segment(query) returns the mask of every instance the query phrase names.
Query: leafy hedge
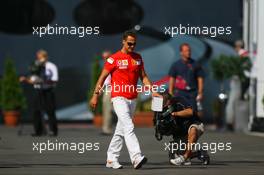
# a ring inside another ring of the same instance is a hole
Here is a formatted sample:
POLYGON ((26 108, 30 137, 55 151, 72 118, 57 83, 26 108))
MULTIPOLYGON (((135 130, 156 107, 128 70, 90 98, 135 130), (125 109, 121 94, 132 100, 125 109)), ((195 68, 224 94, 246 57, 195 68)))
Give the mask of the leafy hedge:
MULTIPOLYGON (((89 101, 93 95, 93 94, 95 87, 96 84, 101 72, 100 59, 101 58, 97 55, 95 55, 93 59, 93 61, 91 67, 91 76, 89 85, 89 89, 87 94, 88 98, 88 104, 89 102, 89 101)), ((99 98, 98 101, 98 105, 95 111, 93 111, 95 115, 96 114, 102 114, 102 98, 99 98)))
POLYGON ((210 63, 211 68, 213 77, 217 80, 222 81, 226 79, 228 79, 235 75, 236 75, 241 79, 239 80, 243 81, 246 79, 245 74, 244 72, 250 70, 252 65, 249 57, 229 56, 223 55, 221 55, 217 58, 212 60, 210 63))

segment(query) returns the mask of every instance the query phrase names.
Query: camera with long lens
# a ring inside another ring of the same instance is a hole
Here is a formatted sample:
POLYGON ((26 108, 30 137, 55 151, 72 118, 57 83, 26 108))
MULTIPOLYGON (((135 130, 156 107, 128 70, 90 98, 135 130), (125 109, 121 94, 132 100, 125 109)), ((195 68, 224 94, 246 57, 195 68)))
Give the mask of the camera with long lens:
MULTIPOLYGON (((162 111, 160 112, 154 112, 154 118, 153 120, 155 128, 155 136, 157 140, 162 140, 162 139, 164 135, 167 136, 175 135, 176 132, 177 134, 178 135, 183 135, 182 130, 182 129, 178 124, 176 119, 175 121, 175 117, 172 116, 172 112, 175 112, 180 111, 184 109, 184 105, 183 105, 179 103, 172 103, 168 105, 166 105, 164 106, 162 111)), ((166 99, 165 101, 167 101, 166 99)))

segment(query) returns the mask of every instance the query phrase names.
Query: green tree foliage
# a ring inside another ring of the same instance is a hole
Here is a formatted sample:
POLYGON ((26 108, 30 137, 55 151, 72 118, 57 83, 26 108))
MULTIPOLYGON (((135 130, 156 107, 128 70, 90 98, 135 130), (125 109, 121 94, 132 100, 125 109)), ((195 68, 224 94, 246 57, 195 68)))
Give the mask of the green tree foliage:
MULTIPOLYGON (((93 61, 91 67, 91 74, 90 74, 91 76, 90 81, 89 88, 87 96, 88 96, 88 104, 89 102, 89 101, 93 95, 93 94, 95 87, 96 84, 101 72, 100 61, 101 58, 97 55, 95 55, 93 59, 93 61)), ((102 100, 103 99, 99 98, 98 105, 95 111, 94 110, 94 114, 102 114, 102 100)))
POLYGON ((4 67, 4 71, 1 83, 1 92, 0 90, 1 96, 1 107, 3 111, 17 110, 21 110, 26 108, 26 98, 25 98, 23 90, 21 86, 17 75, 15 66, 13 61, 9 56, 5 61, 4 67))
POLYGON ((236 75, 241 79, 239 80, 243 81, 246 79, 245 74, 244 72, 250 70, 252 65, 250 59, 247 57, 232 56, 220 55, 218 58, 214 59, 210 62, 213 78, 219 81, 222 81, 230 78, 235 75, 236 75))

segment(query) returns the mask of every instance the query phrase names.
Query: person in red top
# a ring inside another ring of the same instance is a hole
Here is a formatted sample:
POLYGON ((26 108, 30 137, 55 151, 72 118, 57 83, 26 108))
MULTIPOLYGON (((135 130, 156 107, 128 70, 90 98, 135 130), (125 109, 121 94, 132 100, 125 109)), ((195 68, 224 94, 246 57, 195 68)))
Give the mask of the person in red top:
MULTIPOLYGON (((137 138, 134 132, 134 125, 132 121, 132 117, 135 110, 136 105, 137 89, 137 84, 139 77, 145 86, 146 85, 152 89, 152 84, 147 75, 144 69, 144 64, 140 54, 133 52, 136 44, 136 34, 130 31, 124 32, 122 43, 123 45, 121 50, 109 57, 105 63, 104 67, 98 80, 95 88, 94 93, 90 101, 90 105, 93 109, 96 107, 102 86, 105 79, 111 73, 111 100, 113 104, 113 107, 117 115, 118 119, 116 127, 115 132, 111 141, 107 153, 107 160, 106 167, 111 168, 118 169, 122 168, 118 161, 124 140, 127 147, 131 161, 135 169, 141 168, 141 166, 147 162, 147 158, 142 155, 139 143, 137 138)), ((161 96, 156 92, 152 92, 152 96, 161 96)))
POLYGON ((118 51, 109 58, 107 60, 105 64, 104 69, 105 69, 110 72, 112 76, 111 87, 112 87, 111 96, 113 98, 118 96, 122 96, 128 99, 135 99, 137 96, 137 90, 136 92, 137 84, 140 75, 140 71, 144 71, 144 68, 142 59, 140 55, 136 53, 133 52, 129 53, 125 53, 121 51, 118 51))

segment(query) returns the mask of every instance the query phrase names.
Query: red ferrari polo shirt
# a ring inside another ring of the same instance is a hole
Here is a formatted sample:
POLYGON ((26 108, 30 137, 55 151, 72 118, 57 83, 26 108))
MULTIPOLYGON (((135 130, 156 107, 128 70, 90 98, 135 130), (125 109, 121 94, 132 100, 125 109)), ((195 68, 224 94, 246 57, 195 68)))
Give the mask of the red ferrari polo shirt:
POLYGON ((140 73, 144 68, 144 64, 142 58, 138 53, 132 52, 127 54, 120 51, 118 51, 107 59, 103 68, 109 71, 111 75, 111 94, 112 98, 117 96, 121 96, 126 98, 129 99, 133 99, 137 97, 137 84, 140 73))

